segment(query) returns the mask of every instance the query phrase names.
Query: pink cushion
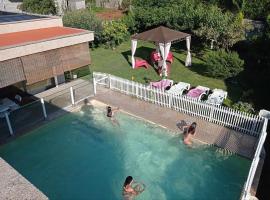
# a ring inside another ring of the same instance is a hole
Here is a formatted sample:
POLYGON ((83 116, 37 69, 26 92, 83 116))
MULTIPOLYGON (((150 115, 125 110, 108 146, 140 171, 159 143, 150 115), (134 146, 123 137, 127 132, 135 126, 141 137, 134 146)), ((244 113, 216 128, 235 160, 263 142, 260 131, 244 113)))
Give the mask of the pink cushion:
POLYGON ((149 66, 148 62, 144 60, 135 60, 135 68, 143 67, 148 68, 149 66))
POLYGON ((195 89, 191 89, 187 94, 187 96, 195 98, 199 97, 201 94, 205 92, 205 91, 200 89, 194 88, 195 89))
MULTIPOLYGON (((160 60, 162 60, 162 58, 160 54, 158 52, 154 51, 151 53, 151 60, 152 62, 156 62, 160 60)), ((168 60, 171 64, 173 60, 173 56, 172 52, 169 52, 167 59, 167 62, 168 60)))
POLYGON ((161 58, 159 53, 155 51, 154 50, 151 54, 151 60, 152 62, 156 62, 160 60, 161 58))
POLYGON ((164 89, 169 86, 171 85, 171 81, 167 79, 162 80, 157 82, 150 82, 150 85, 153 87, 160 89, 164 89))
POLYGON ((171 64, 173 61, 173 56, 172 52, 169 52, 167 59, 167 62, 168 60, 171 64))

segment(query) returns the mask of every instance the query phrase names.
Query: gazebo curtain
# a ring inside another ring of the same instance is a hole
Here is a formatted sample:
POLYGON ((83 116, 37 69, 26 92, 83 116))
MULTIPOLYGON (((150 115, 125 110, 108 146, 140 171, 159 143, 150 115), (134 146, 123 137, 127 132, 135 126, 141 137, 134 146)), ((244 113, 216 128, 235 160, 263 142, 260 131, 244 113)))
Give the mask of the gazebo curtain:
POLYGON ((185 63, 185 66, 191 66, 191 55, 190 50, 191 36, 187 36, 189 37, 186 37, 186 43, 187 51, 187 55, 185 63))
POLYGON ((137 40, 133 39, 132 41, 131 39, 131 51, 132 55, 131 56, 132 68, 135 68, 135 57, 134 57, 136 50, 137 44, 137 40))
POLYGON ((167 75, 167 68, 166 61, 170 50, 171 44, 171 42, 167 43, 159 43, 159 48, 161 53, 162 59, 163 57, 162 64, 162 71, 166 77, 167 75))

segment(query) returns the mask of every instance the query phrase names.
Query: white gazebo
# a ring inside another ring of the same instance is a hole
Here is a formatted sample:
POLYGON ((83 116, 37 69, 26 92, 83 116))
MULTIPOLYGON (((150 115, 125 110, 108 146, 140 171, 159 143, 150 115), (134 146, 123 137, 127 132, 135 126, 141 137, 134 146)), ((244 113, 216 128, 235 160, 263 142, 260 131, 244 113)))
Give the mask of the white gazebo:
POLYGON ((137 41, 140 40, 154 42, 156 45, 156 50, 159 51, 162 58, 162 70, 165 76, 167 76, 167 69, 166 60, 168 56, 172 42, 178 42, 186 39, 187 55, 185 63, 185 66, 191 66, 191 56, 190 49, 191 39, 191 35, 189 34, 178 31, 173 30, 163 26, 158 27, 132 36, 131 45, 131 54, 132 52, 131 58, 132 68, 135 68, 135 57, 134 57, 136 50, 137 45, 137 41))

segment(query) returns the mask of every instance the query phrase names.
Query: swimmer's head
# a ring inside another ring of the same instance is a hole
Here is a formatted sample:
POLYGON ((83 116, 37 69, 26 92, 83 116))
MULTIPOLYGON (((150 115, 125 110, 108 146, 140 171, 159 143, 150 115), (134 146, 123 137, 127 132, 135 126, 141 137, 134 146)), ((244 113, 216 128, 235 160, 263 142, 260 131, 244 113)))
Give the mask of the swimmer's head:
POLYGON ((197 125, 196 121, 195 123, 194 121, 191 125, 192 128, 195 129, 197 125))
POLYGON ((133 177, 131 176, 127 176, 124 183, 124 187, 125 187, 130 184, 132 183, 133 179, 133 177))
POLYGON ((193 122, 190 126, 188 130, 188 134, 189 133, 193 134, 191 135, 195 134, 195 131, 197 124, 196 122, 193 122))
POLYGON ((107 112, 111 112, 112 110, 111 106, 108 106, 107 108, 107 112))

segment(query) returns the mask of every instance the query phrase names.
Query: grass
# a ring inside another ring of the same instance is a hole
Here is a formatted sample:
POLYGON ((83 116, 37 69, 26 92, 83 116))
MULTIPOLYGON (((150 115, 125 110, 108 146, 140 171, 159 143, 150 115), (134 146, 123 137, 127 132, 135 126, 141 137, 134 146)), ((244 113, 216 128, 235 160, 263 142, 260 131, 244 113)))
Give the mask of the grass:
MULTIPOLYGON (((130 41, 128 41, 123 43, 114 50, 101 47, 94 49, 90 51, 92 62, 90 69, 91 72, 95 71, 107 73, 124 78, 131 80, 133 76, 135 82, 147 83, 149 80, 156 81, 160 80, 161 78, 156 72, 153 68, 143 69, 145 68, 133 69, 131 67, 130 60, 131 56, 130 47, 130 41)), ((230 106, 231 100, 235 102, 239 99, 240 92, 240 88, 234 87, 232 88, 228 85, 222 80, 211 78, 203 75, 204 73, 204 62, 200 59, 192 54, 192 67, 185 67, 184 64, 186 56, 185 46, 185 42, 177 43, 178 48, 172 48, 171 50, 174 56, 174 60, 171 68, 171 72, 169 78, 174 80, 175 83, 180 81, 189 83, 193 86, 201 85, 211 88, 209 89, 219 88, 228 91, 229 96, 229 100, 225 103, 230 106), (182 50, 178 50, 180 45, 182 50)), ((139 41, 135 55, 136 56, 144 59, 149 60, 150 52, 154 50, 155 46, 151 43, 139 41)))

